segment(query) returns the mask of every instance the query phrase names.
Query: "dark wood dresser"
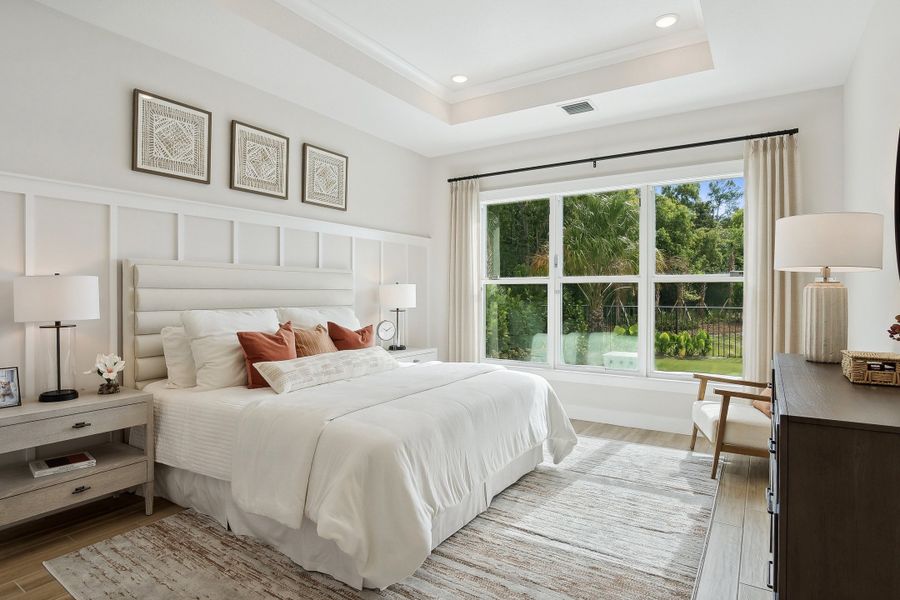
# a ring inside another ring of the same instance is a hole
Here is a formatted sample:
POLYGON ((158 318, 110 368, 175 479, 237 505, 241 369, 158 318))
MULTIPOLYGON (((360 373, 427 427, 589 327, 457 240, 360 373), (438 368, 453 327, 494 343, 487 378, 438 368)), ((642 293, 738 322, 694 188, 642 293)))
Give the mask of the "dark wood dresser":
POLYGON ((852 385, 843 375, 839 365, 809 363, 800 355, 780 355, 774 361, 774 393, 769 488, 766 493, 770 522, 770 545, 769 584, 777 600, 875 600, 900 599, 900 387, 852 385))

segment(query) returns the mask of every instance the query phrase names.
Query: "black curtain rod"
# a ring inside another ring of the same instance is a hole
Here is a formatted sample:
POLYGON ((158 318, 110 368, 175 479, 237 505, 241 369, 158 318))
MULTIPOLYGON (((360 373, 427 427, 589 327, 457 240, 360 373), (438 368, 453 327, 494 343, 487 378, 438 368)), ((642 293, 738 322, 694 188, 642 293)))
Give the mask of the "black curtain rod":
POLYGON ((784 135, 793 135, 799 132, 798 128, 762 133, 698 142, 626 152, 608 155, 518 168, 451 178, 447 180, 449 183, 517 173, 589 163, 594 163, 595 168, 597 162, 601 161, 666 152, 749 140, 784 135))

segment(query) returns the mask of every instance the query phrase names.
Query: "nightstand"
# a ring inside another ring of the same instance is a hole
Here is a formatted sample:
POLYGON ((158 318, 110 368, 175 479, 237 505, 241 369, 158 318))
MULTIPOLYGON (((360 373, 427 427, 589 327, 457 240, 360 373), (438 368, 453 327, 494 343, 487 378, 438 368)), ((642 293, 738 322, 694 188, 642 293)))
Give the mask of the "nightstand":
POLYGON ((396 351, 388 351, 390 355, 399 361, 416 363, 434 361, 438 361, 437 348, 406 348, 408 349, 396 351))
POLYGON ((154 489, 153 418, 153 394, 123 388, 119 393, 108 395, 84 394, 77 399, 58 403, 29 403, 18 407, 0 409, 0 454, 24 450, 34 449, 40 458, 54 456, 55 452, 41 452, 41 446, 106 433, 109 441, 57 454, 67 454, 77 451, 89 451, 96 460, 96 466, 37 478, 33 477, 26 461, 0 468, 0 526, 6 525, 95 499, 139 485, 143 486, 146 515, 152 514, 154 489), (122 437, 114 432, 138 426, 145 427, 146 449, 142 450, 116 440, 122 437))

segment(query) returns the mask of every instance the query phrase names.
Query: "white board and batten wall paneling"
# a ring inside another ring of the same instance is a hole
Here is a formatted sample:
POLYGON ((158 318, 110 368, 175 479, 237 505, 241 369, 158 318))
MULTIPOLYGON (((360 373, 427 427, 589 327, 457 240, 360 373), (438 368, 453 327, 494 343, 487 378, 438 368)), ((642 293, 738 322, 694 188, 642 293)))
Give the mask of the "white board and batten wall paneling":
POLYGON ((39 391, 35 378, 38 353, 37 327, 13 322, 12 282, 17 276, 61 273, 98 275, 100 280, 101 320, 78 323, 77 387, 87 389, 100 384, 97 376, 80 373, 91 368, 97 352, 121 351, 121 260, 142 258, 350 270, 354 273, 355 309, 364 325, 389 317, 388 307, 380 307, 378 289, 382 282, 404 281, 417 284, 418 307, 409 313, 409 345, 428 346, 428 257, 432 242, 426 237, 246 209, 0 172, 0 209, 4 212, 5 233, 0 238, 0 302, 0 366, 19 366, 24 401, 32 401, 39 391))

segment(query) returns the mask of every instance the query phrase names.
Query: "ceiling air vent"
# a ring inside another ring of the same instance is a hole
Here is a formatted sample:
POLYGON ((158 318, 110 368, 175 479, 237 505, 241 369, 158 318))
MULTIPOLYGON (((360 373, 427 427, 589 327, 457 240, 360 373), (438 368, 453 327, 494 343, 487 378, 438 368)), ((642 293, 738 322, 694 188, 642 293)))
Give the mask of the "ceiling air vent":
POLYGON ((564 105, 561 107, 564 111, 570 115, 573 115, 593 111, 594 109, 592 105, 587 101, 580 101, 575 103, 564 105))

